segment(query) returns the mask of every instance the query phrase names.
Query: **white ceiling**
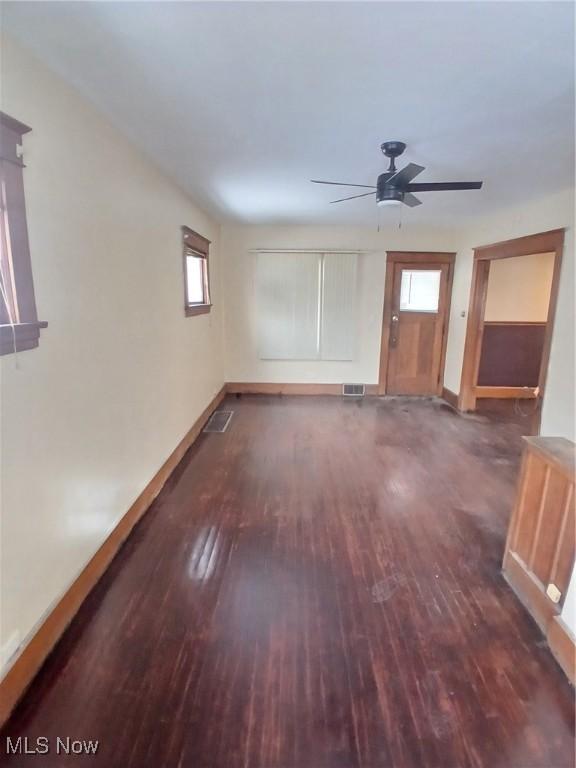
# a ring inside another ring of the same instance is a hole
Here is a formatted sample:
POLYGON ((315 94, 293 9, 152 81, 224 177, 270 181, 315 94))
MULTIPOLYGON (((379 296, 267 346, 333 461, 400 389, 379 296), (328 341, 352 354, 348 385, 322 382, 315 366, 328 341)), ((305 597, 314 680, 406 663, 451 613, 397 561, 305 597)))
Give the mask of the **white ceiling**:
MULTIPOLYGON (((340 189, 309 184, 311 177, 371 184, 387 164, 378 147, 384 139, 403 139, 409 146, 402 160, 427 166, 417 181, 485 180, 481 192, 422 193, 423 206, 403 210, 404 220, 453 226, 466 217, 488 212, 573 185, 574 173, 574 28, 572 3, 554 2, 337 2, 255 3, 127 2, 2 3, 5 28, 90 99, 204 207, 221 218, 255 222, 334 222, 375 223, 377 209, 371 197, 330 206, 340 189)), ((385 208, 381 217, 398 214, 385 208)))

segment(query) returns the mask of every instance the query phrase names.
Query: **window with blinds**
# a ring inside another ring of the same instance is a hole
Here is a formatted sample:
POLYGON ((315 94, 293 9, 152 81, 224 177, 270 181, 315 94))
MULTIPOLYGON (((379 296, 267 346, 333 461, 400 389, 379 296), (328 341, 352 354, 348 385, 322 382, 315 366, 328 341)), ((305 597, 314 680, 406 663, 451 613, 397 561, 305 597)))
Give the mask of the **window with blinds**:
POLYGON ((357 289, 357 253, 324 252, 263 252, 258 254, 257 269, 257 319, 259 358, 266 360, 329 360, 340 361, 353 360, 356 353, 357 334, 356 319, 357 289))
POLYGON ((0 354, 7 354, 33 348, 39 345, 40 328, 46 327, 47 323, 38 321, 36 307, 27 228, 23 174, 22 137, 32 129, 0 111, 0 354))
POLYGON ((183 239, 185 311, 186 316, 190 316, 209 312, 211 307, 209 276, 209 241, 186 226, 182 227, 183 239))

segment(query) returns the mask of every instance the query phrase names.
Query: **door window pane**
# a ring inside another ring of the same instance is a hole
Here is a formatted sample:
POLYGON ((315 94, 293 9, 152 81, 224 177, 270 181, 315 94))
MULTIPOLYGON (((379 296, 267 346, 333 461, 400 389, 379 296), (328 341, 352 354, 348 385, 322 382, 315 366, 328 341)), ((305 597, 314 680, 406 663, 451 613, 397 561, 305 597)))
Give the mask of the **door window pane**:
POLYGON ((401 277, 400 302, 400 311, 423 312, 437 312, 438 310, 441 274, 441 270, 417 270, 403 269, 401 277))

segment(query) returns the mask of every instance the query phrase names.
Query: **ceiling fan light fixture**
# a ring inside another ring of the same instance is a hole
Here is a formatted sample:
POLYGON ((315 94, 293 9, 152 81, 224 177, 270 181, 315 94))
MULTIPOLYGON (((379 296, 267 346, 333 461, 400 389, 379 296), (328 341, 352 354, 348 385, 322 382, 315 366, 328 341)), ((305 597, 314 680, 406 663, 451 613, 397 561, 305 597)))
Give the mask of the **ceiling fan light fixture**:
POLYGON ((392 206, 397 206, 401 204, 402 203, 401 199, 383 199, 381 200, 377 200, 377 207, 392 206))

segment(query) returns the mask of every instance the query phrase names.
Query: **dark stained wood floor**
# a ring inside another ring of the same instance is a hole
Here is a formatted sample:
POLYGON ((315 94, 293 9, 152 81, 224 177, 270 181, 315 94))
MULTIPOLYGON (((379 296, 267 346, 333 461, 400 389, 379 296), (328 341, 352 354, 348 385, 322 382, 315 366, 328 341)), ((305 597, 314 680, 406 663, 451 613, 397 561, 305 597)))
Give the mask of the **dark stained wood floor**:
POLYGON ((503 580, 500 567, 519 459, 519 427, 460 416, 435 401, 244 396, 227 402, 236 411, 227 433, 201 436, 87 602, 5 729, 2 737, 18 735, 99 739, 97 756, 2 757, 3 766, 100 766, 114 768, 566 768, 573 765, 573 691, 547 650, 543 638, 503 580))

